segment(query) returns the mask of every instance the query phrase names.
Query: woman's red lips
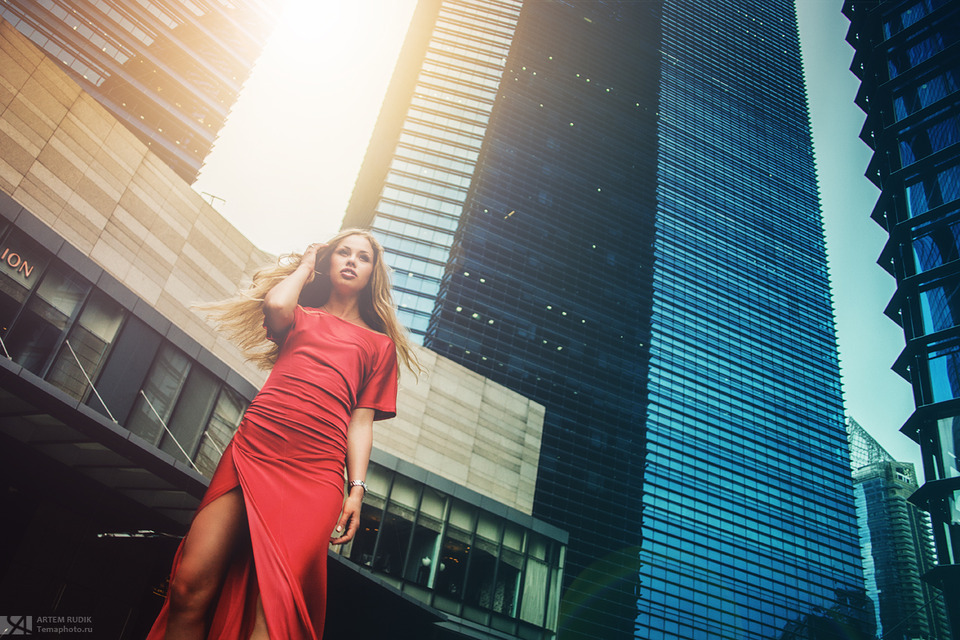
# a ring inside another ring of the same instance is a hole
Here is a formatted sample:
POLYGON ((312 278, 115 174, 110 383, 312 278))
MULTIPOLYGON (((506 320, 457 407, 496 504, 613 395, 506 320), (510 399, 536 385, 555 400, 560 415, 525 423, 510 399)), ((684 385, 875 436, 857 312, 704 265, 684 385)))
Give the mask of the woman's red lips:
POLYGON ((356 273, 354 270, 347 268, 343 269, 342 269, 340 273, 345 276, 356 277, 356 273))

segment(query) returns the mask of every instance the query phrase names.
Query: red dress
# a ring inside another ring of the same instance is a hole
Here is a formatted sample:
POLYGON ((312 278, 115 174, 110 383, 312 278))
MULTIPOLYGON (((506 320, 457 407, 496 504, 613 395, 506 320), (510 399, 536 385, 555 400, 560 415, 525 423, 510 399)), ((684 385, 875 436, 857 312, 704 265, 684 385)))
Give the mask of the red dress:
MULTIPOLYGON (((197 512, 237 486, 243 491, 251 542, 233 560, 213 612, 208 638, 246 640, 252 630, 257 596, 261 594, 269 635, 279 640, 321 639, 326 605, 326 558, 329 539, 342 509, 347 426, 354 408, 374 408, 376 420, 395 416, 397 384, 396 348, 391 338, 343 320, 322 310, 298 307, 272 372, 249 408, 219 464, 197 512)), ((147 640, 160 640, 165 632, 168 606, 166 602, 147 640)), ((176 574, 183 545, 174 559, 172 577, 176 574)))

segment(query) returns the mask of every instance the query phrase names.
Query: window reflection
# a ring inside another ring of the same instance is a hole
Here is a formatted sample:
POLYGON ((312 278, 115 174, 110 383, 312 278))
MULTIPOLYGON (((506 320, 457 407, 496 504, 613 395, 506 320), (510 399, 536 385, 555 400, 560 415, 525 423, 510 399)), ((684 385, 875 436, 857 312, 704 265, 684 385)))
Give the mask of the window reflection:
POLYGON ((420 510, 413 533, 410 558, 405 575, 406 580, 425 587, 432 588, 434 584, 438 565, 442 527, 445 515, 447 501, 445 497, 431 489, 424 487, 420 510))
POLYGON ((960 444, 960 417, 953 416, 948 418, 941 418, 937 423, 940 453, 939 461, 942 466, 939 470, 939 479, 951 478, 960 476, 960 459, 958 455, 960 444))
POLYGON ((64 330, 91 287, 77 276, 60 268, 53 268, 47 272, 34 294, 29 300, 11 330, 7 346, 14 361, 36 374, 40 374, 48 358, 59 341, 64 330))
POLYGON ((931 231, 914 239, 912 243, 916 272, 921 273, 953 261, 960 258, 960 221, 944 226, 938 226, 931 231))
POLYGON ((373 568, 378 571, 391 576, 400 577, 403 572, 407 555, 407 548, 419 499, 419 488, 413 481, 403 477, 396 477, 390 493, 390 500, 383 521, 381 533, 373 568))
POLYGON ((954 281, 920 292, 921 309, 923 316, 925 333, 930 333, 943 330, 955 326, 960 318, 960 282, 954 281))
POLYGON ((503 600, 506 594, 512 601, 513 589, 505 594, 504 584, 496 579, 496 565, 500 543, 500 522, 488 514, 482 513, 479 517, 475 539, 472 551, 471 564, 466 590, 465 600, 468 604, 488 609, 494 608, 494 602, 498 600, 502 608, 503 600))
POLYGON ((165 431, 158 443, 160 449, 183 461, 194 458, 204 426, 210 414, 217 396, 218 380, 202 367, 191 366, 188 377, 175 401, 176 406, 166 423, 170 433, 165 431))
POLYGON ((949 69, 941 74, 921 83, 907 83, 901 91, 903 95, 896 95, 894 101, 895 114, 898 121, 903 119, 914 113, 955 92, 960 88, 960 73, 949 69))
POLYGON ((87 379, 94 380, 104 361, 110 346, 118 334, 123 318, 123 314, 119 305, 101 293, 97 292, 91 296, 79 318, 70 331, 66 341, 60 349, 47 377, 48 381, 57 386, 76 399, 82 400, 89 387, 87 379))
POLYGON ((203 447, 198 455, 197 463, 200 470, 204 475, 211 476, 221 455, 238 426, 246 408, 247 404, 239 394, 226 387, 222 387, 218 396, 212 413, 204 431, 204 436, 208 442, 206 443, 210 450, 203 447))
POLYGON ((542 624, 543 617, 546 610, 546 601, 548 593, 550 568, 547 559, 547 542, 542 536, 532 535, 527 563, 521 610, 521 619, 534 624, 542 624))
POLYGON ((163 425, 168 423, 176 401, 190 368, 190 360, 179 350, 166 344, 161 350, 142 389, 143 393, 139 398, 127 425, 128 429, 152 444, 157 444, 163 433, 163 425))
POLYGON ((475 525, 476 513, 461 503, 455 503, 452 507, 445 537, 442 544, 440 562, 435 589, 437 593, 456 601, 462 600, 465 583, 466 571, 472 545, 472 533, 475 525))
POLYGON ((940 402, 958 397, 960 397, 960 347, 954 346, 932 351, 928 357, 928 367, 930 382, 932 402, 940 402))
POLYGON ((919 181, 906 187, 908 216, 912 218, 920 215, 932 209, 960 198, 960 166, 953 166, 926 175, 919 181))

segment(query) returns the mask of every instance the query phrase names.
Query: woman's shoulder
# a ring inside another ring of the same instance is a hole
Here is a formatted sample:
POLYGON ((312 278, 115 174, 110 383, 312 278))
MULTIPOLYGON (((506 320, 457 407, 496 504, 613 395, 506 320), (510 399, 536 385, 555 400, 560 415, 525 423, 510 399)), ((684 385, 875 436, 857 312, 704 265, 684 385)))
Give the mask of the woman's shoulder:
POLYGON ((371 340, 376 344, 383 346, 394 346, 394 342, 390 336, 366 324, 360 324, 343 319, 321 308, 311 307, 304 307, 298 304, 298 308, 306 315, 319 318, 328 319, 332 322, 346 326, 355 330, 358 334, 371 340))

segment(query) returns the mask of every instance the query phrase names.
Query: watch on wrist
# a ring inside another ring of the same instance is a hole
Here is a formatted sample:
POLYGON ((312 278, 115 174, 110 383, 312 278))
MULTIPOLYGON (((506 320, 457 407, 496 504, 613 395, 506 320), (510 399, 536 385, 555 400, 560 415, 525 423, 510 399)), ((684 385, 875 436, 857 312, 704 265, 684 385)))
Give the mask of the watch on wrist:
POLYGON ((367 487, 366 483, 362 480, 352 480, 349 482, 349 486, 352 490, 353 487, 358 486, 362 487, 365 495, 367 491, 367 487))

